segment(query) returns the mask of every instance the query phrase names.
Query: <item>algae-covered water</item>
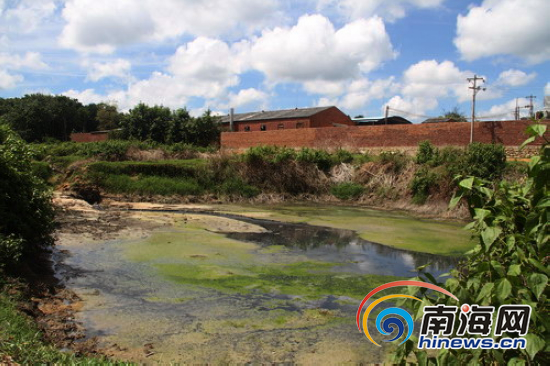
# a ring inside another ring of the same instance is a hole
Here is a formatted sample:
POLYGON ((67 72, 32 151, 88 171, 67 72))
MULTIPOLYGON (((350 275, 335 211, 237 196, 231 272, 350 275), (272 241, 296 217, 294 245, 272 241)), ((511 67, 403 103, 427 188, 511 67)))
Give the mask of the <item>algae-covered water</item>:
MULTIPOLYGON (((345 225, 337 230, 336 224, 322 227, 301 223, 289 213, 286 222, 273 220, 285 215, 285 209, 263 211, 264 218, 245 218, 234 213, 251 215, 248 208, 232 206, 232 213, 223 217, 214 214, 142 212, 142 220, 164 221, 166 225, 136 240, 90 241, 89 245, 60 244, 60 248, 71 252, 64 265, 78 270, 81 274, 65 282, 85 299, 85 307, 79 315, 92 336, 98 336, 104 346, 110 346, 116 357, 135 361, 188 362, 263 362, 337 363, 383 362, 386 350, 372 345, 355 327, 355 312, 361 299, 376 286, 404 277, 412 277, 417 266, 433 262, 432 273, 447 272, 456 262, 456 258, 406 251, 368 241, 345 225), (272 213, 270 220, 265 220, 265 212, 272 213)), ((359 222, 358 211, 354 211, 354 220, 345 220, 359 222)), ((452 237, 452 229, 445 227, 446 235, 452 237)), ((456 228, 456 238, 462 238, 463 233, 456 228)), ((328 208, 323 217, 331 214, 328 208)))

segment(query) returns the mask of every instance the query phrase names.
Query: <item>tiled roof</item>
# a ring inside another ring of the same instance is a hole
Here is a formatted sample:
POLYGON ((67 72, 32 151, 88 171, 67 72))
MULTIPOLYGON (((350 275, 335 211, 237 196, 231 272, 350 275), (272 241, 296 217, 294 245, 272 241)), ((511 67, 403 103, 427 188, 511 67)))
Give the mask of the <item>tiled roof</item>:
MULTIPOLYGON (((301 118, 306 118, 314 115, 325 110, 332 108, 331 106, 327 107, 305 108, 288 109, 286 110, 268 111, 263 111, 246 113, 242 113, 234 114, 234 122, 247 121, 267 120, 278 119, 301 118)), ((221 123, 229 123, 230 115, 226 115, 221 118, 221 123)))

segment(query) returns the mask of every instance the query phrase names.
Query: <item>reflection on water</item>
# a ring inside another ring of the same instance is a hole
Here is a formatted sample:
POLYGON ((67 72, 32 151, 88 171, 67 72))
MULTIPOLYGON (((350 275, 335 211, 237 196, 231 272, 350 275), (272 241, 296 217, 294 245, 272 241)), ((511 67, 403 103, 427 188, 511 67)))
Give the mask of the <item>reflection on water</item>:
POLYGON ((314 226, 305 224, 285 223, 256 219, 250 219, 228 215, 224 216, 256 224, 270 230, 265 233, 227 233, 228 237, 233 239, 252 242, 262 245, 281 245, 298 252, 306 252, 308 257, 322 261, 348 263, 335 269, 354 273, 405 276, 414 276, 415 268, 430 263, 429 271, 437 275, 445 273, 456 266, 458 259, 454 257, 449 257, 408 251, 370 242, 360 238, 354 231, 314 226))

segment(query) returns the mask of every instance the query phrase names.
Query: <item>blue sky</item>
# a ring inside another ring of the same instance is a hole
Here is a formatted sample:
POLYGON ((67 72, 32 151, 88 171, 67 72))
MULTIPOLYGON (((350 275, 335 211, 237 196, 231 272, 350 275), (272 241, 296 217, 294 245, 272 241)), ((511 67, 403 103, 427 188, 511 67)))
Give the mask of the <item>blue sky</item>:
POLYGON ((545 94, 550 96, 550 0, 486 0, 482 1, 438 0, 217 0, 0 0, 0 97, 14 97, 35 92, 68 95, 86 103, 103 101, 117 104, 123 111, 141 102, 178 108, 187 107, 196 115, 208 108, 225 114, 232 105, 238 112, 326 105, 335 105, 350 115, 380 116, 386 104, 404 117, 417 121, 457 107, 469 116, 471 94, 466 79, 476 74, 484 77, 486 90, 478 93, 478 116, 500 119, 512 118, 517 97, 521 106, 528 105, 525 95, 536 95, 535 104, 540 108, 545 94))

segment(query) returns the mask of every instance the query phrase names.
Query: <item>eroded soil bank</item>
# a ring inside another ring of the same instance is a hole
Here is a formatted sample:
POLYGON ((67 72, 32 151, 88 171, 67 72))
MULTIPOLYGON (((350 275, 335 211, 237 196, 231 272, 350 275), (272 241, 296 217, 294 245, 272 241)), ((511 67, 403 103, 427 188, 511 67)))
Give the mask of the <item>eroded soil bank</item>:
MULTIPOLYGON (((370 345, 355 328, 354 317, 358 302, 372 288, 406 274, 417 265, 432 261, 436 258, 367 243, 363 239, 371 229, 383 230, 379 221, 360 228, 359 211, 345 211, 338 214, 325 212, 312 218, 312 208, 256 209, 238 206, 228 207, 147 205, 139 204, 128 206, 113 205, 105 210, 97 210, 81 201, 58 199, 58 203, 66 208, 58 235, 55 267, 60 280, 84 302, 75 319, 87 329, 86 339, 97 337, 103 353, 122 360, 171 362, 298 362, 302 363, 383 362, 386 350, 370 345), (136 211, 123 212, 124 208, 158 210, 184 210, 185 213, 136 211), (285 233, 293 226, 294 234, 278 241, 278 224, 285 233), (325 231, 308 231, 304 223, 326 226, 325 231), (373 260, 377 255, 390 262, 377 268, 380 260, 373 260), (234 214, 262 219, 238 220, 234 214), (229 214, 229 216, 205 215, 205 211, 229 214), (406 268, 405 272, 391 271, 392 266, 406 268), (298 223, 287 227, 285 222, 298 223), (330 215, 338 219, 327 220, 330 215)), ((444 261, 440 265, 442 271, 454 263, 444 261)), ((433 236, 434 232, 424 231, 422 235, 433 236)), ((382 219, 391 222, 391 215, 382 219)))

